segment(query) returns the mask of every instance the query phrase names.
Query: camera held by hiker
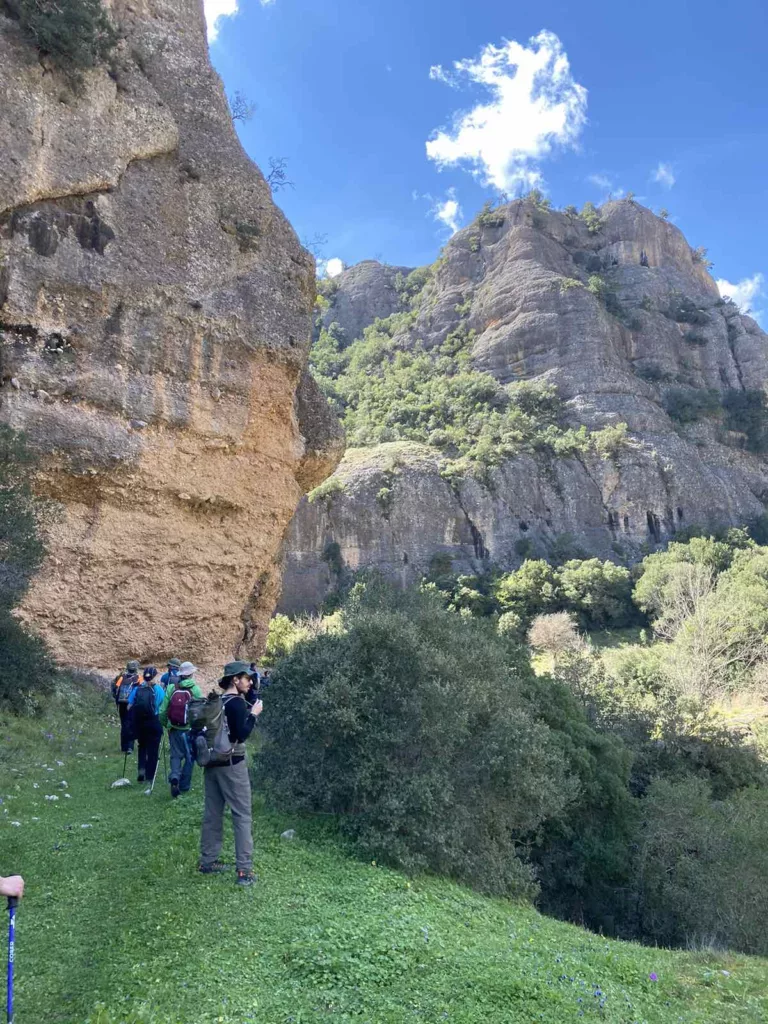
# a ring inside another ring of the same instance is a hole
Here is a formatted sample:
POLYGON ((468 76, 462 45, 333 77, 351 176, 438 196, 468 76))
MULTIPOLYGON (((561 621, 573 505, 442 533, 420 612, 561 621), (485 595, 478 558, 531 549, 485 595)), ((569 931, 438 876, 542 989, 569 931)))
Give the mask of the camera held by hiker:
POLYGON ((134 741, 131 729, 131 717, 129 713, 129 699, 132 691, 139 683, 139 661, 131 660, 127 663, 125 671, 117 676, 112 684, 112 696, 116 703, 120 720, 120 729, 121 753, 127 754, 133 751, 134 741))
POLYGON ((169 729, 170 768, 169 779, 171 787, 171 794, 174 798, 190 789, 194 762, 194 758, 189 735, 190 728, 187 718, 188 705, 192 699, 201 699, 203 695, 194 678, 196 667, 187 660, 180 665, 178 682, 168 684, 159 714, 161 725, 169 729))
POLYGON ((129 699, 132 733, 138 743, 138 782, 153 781, 156 774, 160 744, 163 732, 159 717, 159 713, 166 693, 157 681, 157 669, 152 666, 144 669, 142 682, 131 690, 129 699))
POLYGON ((195 736, 197 759, 204 768, 204 815, 202 824, 200 870, 204 874, 221 872, 228 869, 219 861, 223 838, 223 821, 226 805, 230 807, 234 827, 237 881, 241 885, 251 885, 256 880, 252 868, 253 843, 252 834, 252 800, 245 745, 262 710, 262 702, 257 698, 251 707, 246 698, 254 684, 250 666, 244 660, 226 664, 219 686, 222 692, 209 694, 205 728, 195 736))

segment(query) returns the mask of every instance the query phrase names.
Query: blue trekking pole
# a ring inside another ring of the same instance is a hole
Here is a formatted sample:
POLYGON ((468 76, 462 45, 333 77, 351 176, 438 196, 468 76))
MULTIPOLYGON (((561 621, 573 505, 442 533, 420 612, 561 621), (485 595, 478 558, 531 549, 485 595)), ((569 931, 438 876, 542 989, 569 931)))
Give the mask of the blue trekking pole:
POLYGON ((17 897, 8 897, 9 923, 8 956, 7 979, 7 1024, 13 1024, 14 967, 15 951, 15 916, 18 899, 17 897))

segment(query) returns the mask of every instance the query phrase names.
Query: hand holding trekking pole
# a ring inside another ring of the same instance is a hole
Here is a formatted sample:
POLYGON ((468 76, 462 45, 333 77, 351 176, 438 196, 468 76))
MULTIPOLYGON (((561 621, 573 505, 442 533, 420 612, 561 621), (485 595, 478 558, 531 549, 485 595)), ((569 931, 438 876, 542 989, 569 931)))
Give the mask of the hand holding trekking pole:
POLYGON ((24 879, 19 875, 0 879, 0 894, 7 896, 9 915, 8 961, 7 970, 7 1024, 13 1024, 14 974, 15 950, 15 918, 16 908, 24 890, 24 879))

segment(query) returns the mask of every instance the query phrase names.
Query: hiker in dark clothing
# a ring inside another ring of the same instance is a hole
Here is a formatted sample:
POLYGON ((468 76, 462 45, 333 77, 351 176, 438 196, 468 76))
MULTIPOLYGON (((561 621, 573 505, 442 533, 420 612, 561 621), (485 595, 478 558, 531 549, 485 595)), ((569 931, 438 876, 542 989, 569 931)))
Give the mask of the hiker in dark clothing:
POLYGON ((167 669, 160 678, 160 684, 165 691, 171 684, 176 685, 178 682, 180 672, 181 662, 178 658, 171 658, 167 664, 167 669))
POLYGON ((226 761, 206 765, 203 769, 204 779, 204 813, 201 837, 201 853, 199 869, 203 874, 217 873, 228 869, 219 860, 223 838, 223 822, 225 807, 229 805, 234 826, 236 861, 236 883, 247 887, 257 881, 252 869, 253 842, 251 825, 252 817, 251 787, 246 758, 245 742, 249 737, 262 710, 262 703, 258 699, 250 708, 245 698, 253 683, 248 662, 238 661, 225 665, 223 677, 219 681, 230 746, 226 761))
POLYGON ((138 782, 153 781, 156 773, 160 744, 163 732, 159 717, 159 712, 164 700, 165 692, 157 682, 157 670, 154 666, 144 669, 142 682, 131 690, 129 704, 133 734, 138 743, 138 782))
POLYGON ((121 733, 120 737, 121 745, 121 753, 133 753, 134 740, 131 730, 131 720, 129 712, 129 699, 131 691, 139 682, 139 662, 131 659, 126 666, 126 670, 115 678, 112 685, 112 695, 116 703, 120 719, 121 733))

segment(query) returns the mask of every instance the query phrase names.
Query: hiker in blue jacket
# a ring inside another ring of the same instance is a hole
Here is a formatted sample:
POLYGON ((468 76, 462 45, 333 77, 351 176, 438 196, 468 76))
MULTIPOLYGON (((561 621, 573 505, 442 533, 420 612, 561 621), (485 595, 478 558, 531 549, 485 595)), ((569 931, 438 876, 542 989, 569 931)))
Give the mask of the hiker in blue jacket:
POLYGON ((178 658, 171 658, 167 664, 167 669, 160 678, 160 684, 166 691, 169 685, 177 685, 179 678, 181 662, 178 658))
POLYGON ((159 712, 164 700, 165 692, 157 682, 157 669, 153 666, 144 669, 142 682, 133 688, 128 699, 128 706, 130 714, 132 731, 138 743, 138 783, 154 780, 157 767, 159 750, 163 732, 159 717, 159 712))

